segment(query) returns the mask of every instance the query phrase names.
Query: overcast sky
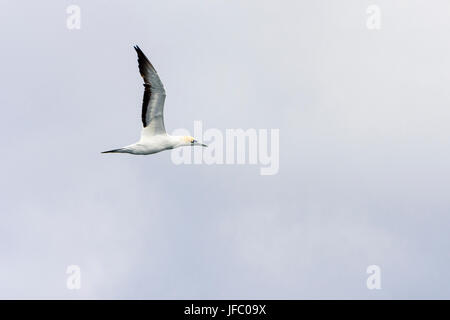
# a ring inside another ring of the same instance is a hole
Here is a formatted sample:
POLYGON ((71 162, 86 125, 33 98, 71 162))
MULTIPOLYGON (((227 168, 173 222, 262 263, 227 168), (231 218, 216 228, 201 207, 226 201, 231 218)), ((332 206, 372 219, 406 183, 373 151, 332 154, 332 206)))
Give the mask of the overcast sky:
POLYGON ((1 58, 0 129, 1 160, 0 173, 0 298, 51 298, 190 299, 243 298, 266 299, 340 298, 345 299, 450 298, 449 249, 450 107, 450 1, 401 0, 245 1, 232 0, 156 1, 23 1, 1 0, 0 21, 1 58), (181 128, 193 130, 194 120, 201 120, 205 129, 280 129, 280 165, 278 175, 260 176, 259 165, 174 165, 169 151, 147 156, 99 153, 135 142, 140 135, 140 112, 143 88, 136 61, 135 44, 139 45, 155 66, 167 90, 165 121, 168 132, 181 128), (81 267, 81 290, 66 289, 66 269, 70 264, 81 267), (66 7, 72 3, 81 7, 81 30, 68 30, 66 7), (381 9, 381 30, 368 30, 366 8, 373 3, 381 9), (368 265, 381 267, 381 290, 368 290, 366 284, 368 265))

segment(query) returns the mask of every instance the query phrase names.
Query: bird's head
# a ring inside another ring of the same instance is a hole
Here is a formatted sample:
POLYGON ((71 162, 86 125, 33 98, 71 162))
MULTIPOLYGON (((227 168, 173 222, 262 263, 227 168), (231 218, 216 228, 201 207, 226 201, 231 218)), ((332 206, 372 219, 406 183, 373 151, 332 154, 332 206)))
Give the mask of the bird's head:
POLYGON ((197 146, 195 145, 206 147, 208 146, 205 144, 200 143, 194 138, 190 136, 182 136, 181 138, 182 142, 182 145, 187 146, 197 146))

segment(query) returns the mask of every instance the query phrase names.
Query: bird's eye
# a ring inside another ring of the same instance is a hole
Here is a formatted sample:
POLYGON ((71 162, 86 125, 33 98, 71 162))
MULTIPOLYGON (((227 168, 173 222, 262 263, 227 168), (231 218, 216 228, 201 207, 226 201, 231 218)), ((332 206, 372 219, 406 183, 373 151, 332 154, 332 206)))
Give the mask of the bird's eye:
POLYGON ((193 143, 198 142, 194 139, 190 142, 193 143))

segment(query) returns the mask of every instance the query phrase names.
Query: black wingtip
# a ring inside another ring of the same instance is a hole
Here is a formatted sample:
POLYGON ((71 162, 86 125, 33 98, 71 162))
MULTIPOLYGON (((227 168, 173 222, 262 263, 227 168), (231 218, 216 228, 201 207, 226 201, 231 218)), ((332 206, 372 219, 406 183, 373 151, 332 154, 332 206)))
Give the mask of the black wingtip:
POLYGON ((144 77, 145 71, 144 67, 141 67, 141 62, 143 66, 143 64, 148 63, 153 72, 157 73, 156 70, 152 64, 147 57, 139 47, 140 46, 135 45, 134 47, 137 53, 139 66, 141 75, 144 77), (144 69, 141 69, 142 68, 144 69))
POLYGON ((143 52, 139 47, 140 46, 135 45, 134 48, 137 53, 139 59, 139 57, 141 57, 147 60, 148 60, 143 52))

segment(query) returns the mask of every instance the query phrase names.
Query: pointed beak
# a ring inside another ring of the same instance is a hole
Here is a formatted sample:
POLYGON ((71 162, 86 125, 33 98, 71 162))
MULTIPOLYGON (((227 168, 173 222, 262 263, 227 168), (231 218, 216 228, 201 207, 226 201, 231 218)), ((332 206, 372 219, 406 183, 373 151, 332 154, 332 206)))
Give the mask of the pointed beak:
POLYGON ((204 147, 208 147, 206 144, 200 143, 196 140, 195 139, 192 145, 196 145, 204 147))

